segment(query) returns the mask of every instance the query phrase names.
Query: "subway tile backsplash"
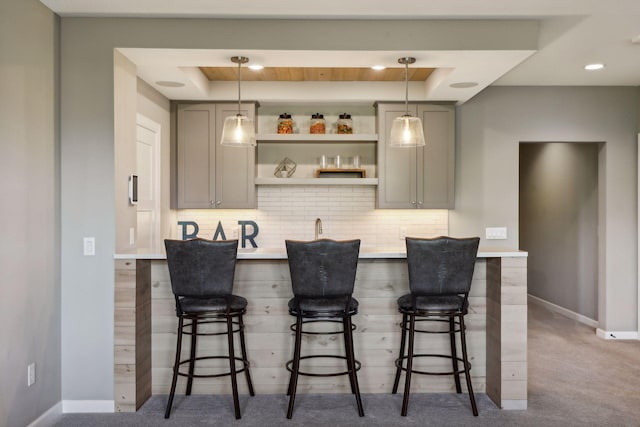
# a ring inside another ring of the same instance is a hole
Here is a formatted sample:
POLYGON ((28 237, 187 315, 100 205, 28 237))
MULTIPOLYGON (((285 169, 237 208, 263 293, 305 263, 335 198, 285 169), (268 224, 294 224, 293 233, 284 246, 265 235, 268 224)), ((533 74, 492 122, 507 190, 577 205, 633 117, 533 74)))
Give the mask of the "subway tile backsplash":
MULTIPOLYGON (((321 219, 323 232, 320 237, 336 239, 361 238, 363 247, 397 248, 404 247, 404 241, 401 237, 401 228, 405 228, 407 236, 422 237, 431 237, 448 234, 448 210, 415 210, 375 209, 376 197, 376 189, 372 186, 331 186, 327 185, 299 186, 266 186, 258 186, 258 209, 178 210, 178 221, 195 221, 199 227, 198 237, 212 239, 220 222, 227 238, 235 238, 241 234, 238 221, 253 221, 259 226, 259 232, 255 240, 258 247, 273 248, 284 248, 284 239, 310 240, 314 238, 316 217, 321 219)), ((176 225, 174 238, 182 238, 182 227, 176 225)))

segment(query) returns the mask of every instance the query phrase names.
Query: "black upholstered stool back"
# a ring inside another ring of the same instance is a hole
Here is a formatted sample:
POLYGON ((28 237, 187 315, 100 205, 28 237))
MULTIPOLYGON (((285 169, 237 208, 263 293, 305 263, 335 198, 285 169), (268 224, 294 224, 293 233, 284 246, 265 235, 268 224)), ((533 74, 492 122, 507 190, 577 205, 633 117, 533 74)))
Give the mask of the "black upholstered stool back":
POLYGON ((427 238, 414 238, 406 237, 406 243, 410 290, 413 295, 443 295, 468 294, 471 284, 479 242, 479 237, 458 239, 449 237, 427 238))
POLYGON ((353 291, 359 254, 360 240, 338 241, 323 239, 315 241, 306 242, 286 240, 286 244, 293 292, 296 297, 315 298, 321 298, 351 295, 353 291))
POLYGON ((238 240, 218 241, 213 241, 198 238, 190 240, 165 240, 165 245, 173 294, 179 297, 186 296, 190 297, 227 296, 232 294, 238 240))

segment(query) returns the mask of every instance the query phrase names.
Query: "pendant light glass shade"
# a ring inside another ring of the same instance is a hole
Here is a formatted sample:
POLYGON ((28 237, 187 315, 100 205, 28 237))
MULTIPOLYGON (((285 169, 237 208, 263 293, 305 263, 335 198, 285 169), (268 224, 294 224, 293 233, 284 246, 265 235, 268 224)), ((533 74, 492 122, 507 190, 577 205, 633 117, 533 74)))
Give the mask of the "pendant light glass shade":
POLYGON ((422 123, 421 119, 407 114, 394 119, 390 133, 389 145, 393 147, 409 147, 424 146, 425 142, 422 123))
POLYGON ((239 147, 254 146, 256 145, 255 129, 253 120, 241 114, 237 114, 236 116, 230 116, 226 118, 224 123, 221 142, 222 145, 239 147))
POLYGON ((233 56, 230 61, 238 64, 238 112, 236 116, 230 116, 225 119, 222 134, 221 145, 237 147, 248 147, 256 145, 255 128, 253 120, 241 113, 241 99, 240 95, 241 81, 241 65, 248 62, 249 58, 233 56))
POLYGON ((394 147, 416 147, 425 145, 424 133, 421 118, 410 116, 408 109, 408 65, 415 62, 415 58, 408 57, 398 59, 398 62, 405 65, 405 114, 394 119, 389 136, 389 146, 394 147))

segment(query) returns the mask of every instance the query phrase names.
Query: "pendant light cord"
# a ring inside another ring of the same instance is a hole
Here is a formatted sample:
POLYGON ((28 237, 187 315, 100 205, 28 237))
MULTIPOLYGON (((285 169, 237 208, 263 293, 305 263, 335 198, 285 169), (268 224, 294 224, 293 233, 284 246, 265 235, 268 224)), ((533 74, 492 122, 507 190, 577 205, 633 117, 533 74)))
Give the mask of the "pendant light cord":
POLYGON ((238 115, 241 115, 241 88, 241 67, 242 61, 238 61, 238 115))
POLYGON ((407 115, 409 114, 408 105, 408 61, 405 61, 405 114, 407 115))

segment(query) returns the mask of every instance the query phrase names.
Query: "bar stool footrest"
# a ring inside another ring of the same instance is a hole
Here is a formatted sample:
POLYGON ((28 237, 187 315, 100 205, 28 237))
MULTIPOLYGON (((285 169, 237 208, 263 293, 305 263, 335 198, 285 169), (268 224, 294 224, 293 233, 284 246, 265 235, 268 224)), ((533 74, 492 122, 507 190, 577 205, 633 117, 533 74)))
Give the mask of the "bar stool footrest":
MULTIPOLYGON (((438 372, 415 370, 417 369, 412 369, 410 372, 425 375, 455 375, 464 374, 468 370, 470 371, 471 367, 471 363, 467 363, 467 367, 456 371, 438 372)), ((448 355, 440 354, 414 354, 412 358, 425 358, 429 357, 434 358, 439 358, 452 359, 452 356, 448 355)), ((407 371, 407 368, 403 366, 402 362, 408 358, 408 356, 403 356, 396 359, 395 366, 405 372, 407 371)), ((462 363, 462 366, 464 366, 464 361, 461 357, 456 357, 457 361, 462 363)))
MULTIPOLYGON (((326 377, 348 375, 351 373, 347 370, 347 371, 332 373, 323 373, 325 374, 316 373, 304 372, 300 370, 298 372, 299 375, 318 377, 326 377)), ((306 359, 321 358, 333 358, 338 359, 347 360, 347 356, 333 355, 308 355, 300 357, 300 360, 306 359)), ((292 372, 292 368, 293 360, 286 361, 286 369, 290 372, 292 372)), ((359 371, 361 367, 361 362, 357 360, 354 360, 355 366, 355 372, 359 371)))
MULTIPOLYGON (((184 377, 201 378, 211 378, 227 376, 231 375, 231 371, 221 373, 217 374, 196 374, 188 375, 190 374, 178 371, 177 375, 184 377)), ((234 357, 235 361, 241 361, 244 367, 235 370, 236 374, 244 372, 248 369, 250 364, 248 360, 244 360, 243 358, 239 357, 234 357)), ((218 359, 222 359, 229 360, 229 356, 204 356, 202 357, 198 357, 192 360, 194 361, 205 360, 218 359)), ((180 361, 179 365, 190 363, 192 359, 188 359, 180 361)))

